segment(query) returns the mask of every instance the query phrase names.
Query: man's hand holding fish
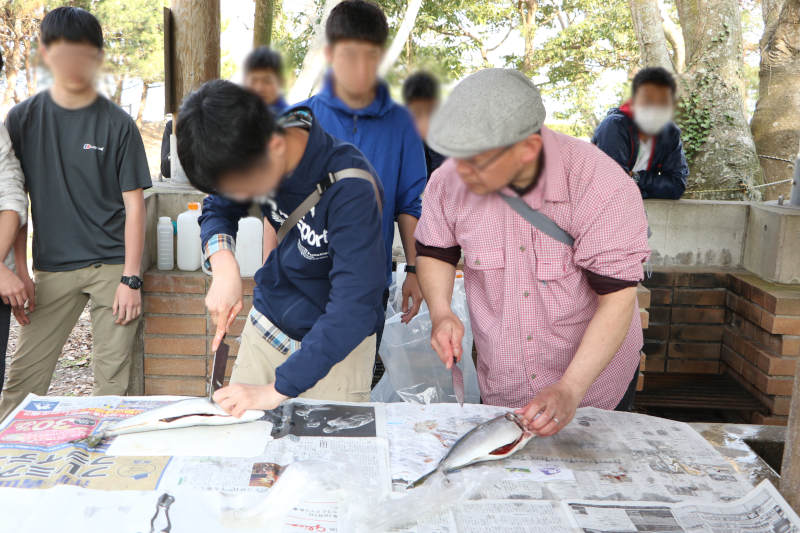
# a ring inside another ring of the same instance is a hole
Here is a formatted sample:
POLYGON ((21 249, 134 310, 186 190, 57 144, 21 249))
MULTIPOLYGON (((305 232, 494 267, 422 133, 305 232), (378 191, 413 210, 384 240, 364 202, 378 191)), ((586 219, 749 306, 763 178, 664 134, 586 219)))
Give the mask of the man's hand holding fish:
POLYGON ((236 418, 240 418, 249 409, 273 410, 288 398, 277 391, 273 383, 265 386, 239 383, 233 383, 216 391, 213 396, 213 400, 225 411, 236 418))

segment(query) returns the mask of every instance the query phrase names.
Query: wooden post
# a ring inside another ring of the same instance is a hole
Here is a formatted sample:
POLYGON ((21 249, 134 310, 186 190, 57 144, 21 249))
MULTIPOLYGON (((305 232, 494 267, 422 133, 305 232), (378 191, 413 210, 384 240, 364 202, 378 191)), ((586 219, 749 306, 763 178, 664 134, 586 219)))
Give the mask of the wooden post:
POLYGON ((793 389, 791 405, 781 470, 780 490, 786 500, 796 511, 800 512, 800 363, 796 367, 795 381, 793 389))
POLYGON ((274 0, 255 0, 254 25, 254 29, 253 44, 254 48, 262 45, 266 46, 270 46, 272 33, 274 15, 275 11, 274 6, 274 0))
POLYGON ((178 105, 185 96, 207 81, 218 78, 220 74, 220 0, 171 0, 171 6, 173 23, 175 100, 178 105))

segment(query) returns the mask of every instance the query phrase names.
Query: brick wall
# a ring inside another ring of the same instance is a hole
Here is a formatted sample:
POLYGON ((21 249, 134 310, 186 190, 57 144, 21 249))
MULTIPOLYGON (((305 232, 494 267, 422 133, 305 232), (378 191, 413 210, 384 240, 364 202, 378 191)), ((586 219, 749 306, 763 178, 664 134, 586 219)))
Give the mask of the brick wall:
MULTIPOLYGON (((144 275, 144 394, 204 395, 206 391, 206 379, 209 374, 212 359, 210 347, 215 330, 206 311, 204 300, 211 279, 201 272, 168 272, 152 271, 144 275)), ((252 301, 253 279, 243 279, 245 296, 243 310, 235 321, 226 341, 231 347, 227 376, 229 377, 238 349, 237 337, 241 332, 252 301)))
POLYGON ((720 343, 723 334, 727 286, 727 274, 723 272, 709 272, 681 269, 660 269, 653 272, 652 276, 642 283, 651 291, 651 303, 649 311, 649 327, 644 331, 646 360, 645 371, 650 372, 702 373, 720 373, 720 343))
POLYGON ((760 424, 786 424, 789 410, 796 358, 800 357, 800 286, 772 284, 746 272, 712 272, 680 267, 660 268, 644 283, 651 291, 649 326, 645 331, 645 372, 722 373, 730 375, 763 404, 765 412, 753 414, 752 422, 760 424))
POLYGON ((724 371, 736 379, 767 407, 768 414, 755 413, 752 423, 783 424, 787 422, 797 359, 800 355, 800 286, 771 284, 749 273, 736 273, 729 276, 729 291, 727 295, 728 319, 723 332, 721 352, 724 371))
MULTIPOLYGON (((753 423, 786 424, 796 358, 800 357, 800 287, 770 284, 751 274, 736 272, 705 271, 675 267, 658 269, 639 289, 638 298, 645 340, 643 366, 645 372, 706 374, 728 373, 764 404, 764 412, 754 415, 753 423)), ((210 347, 214 329, 205 308, 204 299, 211 279, 202 273, 149 271, 145 276, 144 299, 144 394, 203 395, 211 364, 210 347)), ((247 278, 244 282, 245 304, 226 341, 231 345, 228 377, 238 349, 238 339, 252 301, 253 280, 247 278)))

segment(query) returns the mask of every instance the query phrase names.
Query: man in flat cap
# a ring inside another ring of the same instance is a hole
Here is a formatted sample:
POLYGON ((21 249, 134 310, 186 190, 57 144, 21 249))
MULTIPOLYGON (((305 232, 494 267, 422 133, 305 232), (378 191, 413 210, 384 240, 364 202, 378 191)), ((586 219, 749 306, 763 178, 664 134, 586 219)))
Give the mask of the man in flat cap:
POLYGON ((636 285, 643 277, 643 263, 649 256, 646 219, 640 193, 618 164, 593 145, 543 127, 545 111, 540 95, 533 83, 517 70, 485 69, 465 78, 432 119, 428 139, 432 148, 450 158, 434 173, 424 196, 422 215, 416 231, 419 281, 433 320, 431 344, 448 368, 462 356, 463 325, 450 308, 455 269, 463 253, 465 282, 478 358, 477 366, 483 403, 518 408, 530 430, 541 436, 553 435, 570 422, 579 406, 626 410, 631 408, 643 339, 636 299, 636 285))

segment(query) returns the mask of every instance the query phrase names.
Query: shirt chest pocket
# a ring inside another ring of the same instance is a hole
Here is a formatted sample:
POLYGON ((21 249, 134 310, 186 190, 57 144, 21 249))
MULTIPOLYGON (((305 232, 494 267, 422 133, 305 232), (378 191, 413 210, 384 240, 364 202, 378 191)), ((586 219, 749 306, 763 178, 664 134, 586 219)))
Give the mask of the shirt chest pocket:
POLYGON ((465 272, 467 295, 470 307, 480 314, 490 314, 494 316, 499 316, 503 309, 505 282, 505 256, 503 247, 499 247, 476 251, 464 251, 465 272))
POLYGON ((551 323, 564 323, 577 318, 583 302, 582 271, 573 263, 573 252, 572 248, 545 235, 538 235, 534 244, 536 286, 542 305, 541 311, 546 315, 546 320, 551 323))

